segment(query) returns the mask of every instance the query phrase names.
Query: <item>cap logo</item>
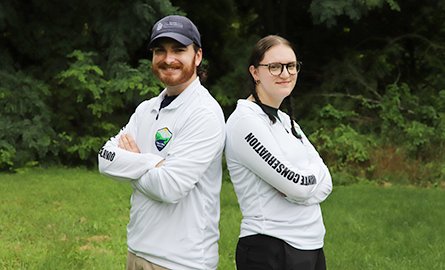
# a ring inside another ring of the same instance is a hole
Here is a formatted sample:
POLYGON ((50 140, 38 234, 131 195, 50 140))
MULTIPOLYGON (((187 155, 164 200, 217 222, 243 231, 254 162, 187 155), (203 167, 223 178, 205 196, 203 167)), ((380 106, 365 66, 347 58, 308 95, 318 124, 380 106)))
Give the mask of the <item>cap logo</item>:
POLYGON ((174 28, 184 28, 183 24, 178 22, 171 21, 169 22, 165 25, 165 27, 174 28))
POLYGON ((170 15, 172 16, 167 16, 158 21, 153 27, 150 39, 149 47, 152 47, 155 43, 153 42, 159 38, 170 38, 175 40, 183 45, 187 46, 194 43, 199 47, 201 47, 201 41, 200 34, 198 30, 194 24, 187 18, 183 16, 175 15, 170 15))

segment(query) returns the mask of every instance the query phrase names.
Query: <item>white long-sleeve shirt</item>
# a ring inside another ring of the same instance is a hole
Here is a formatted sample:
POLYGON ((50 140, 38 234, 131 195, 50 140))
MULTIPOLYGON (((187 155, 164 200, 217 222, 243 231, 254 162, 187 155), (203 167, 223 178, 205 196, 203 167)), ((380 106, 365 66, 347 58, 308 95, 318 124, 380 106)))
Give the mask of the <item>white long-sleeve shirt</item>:
POLYGON ((240 233, 240 237, 256 234, 266 234, 283 240, 296 248, 306 250, 322 248, 325 231, 321 210, 319 203, 326 199, 332 189, 332 180, 328 169, 319 155, 297 124, 295 124, 298 133, 302 135, 301 140, 292 135, 289 116, 282 111, 278 111, 279 120, 274 124, 256 103, 246 100, 239 100, 236 109, 229 118, 226 125, 226 157, 231 179, 235 189, 243 216, 240 233))
POLYGON ((158 96, 140 104, 126 126, 114 137, 107 142, 99 153, 99 172, 119 180, 130 182, 133 188, 131 200, 130 221, 127 227, 128 249, 135 254, 168 269, 217 269, 218 251, 220 204, 219 200, 222 172, 221 160, 225 137, 223 113, 219 105, 197 79, 166 107, 159 110, 165 91, 158 96), (131 134, 142 153, 129 152, 118 147, 119 137, 123 134, 131 134), (160 160, 165 160, 161 167, 154 167, 160 160))

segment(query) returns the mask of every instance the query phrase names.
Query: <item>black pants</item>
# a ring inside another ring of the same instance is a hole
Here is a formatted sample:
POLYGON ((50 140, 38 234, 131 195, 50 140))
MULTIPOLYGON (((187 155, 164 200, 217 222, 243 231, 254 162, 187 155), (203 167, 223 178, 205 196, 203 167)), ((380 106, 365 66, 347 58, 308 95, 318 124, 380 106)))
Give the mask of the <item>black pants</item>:
POLYGON ((236 260, 237 270, 326 270, 326 264, 323 249, 311 250, 300 250, 291 246, 284 241, 270 236, 258 234, 241 238, 240 238, 237 245, 236 254, 236 260))

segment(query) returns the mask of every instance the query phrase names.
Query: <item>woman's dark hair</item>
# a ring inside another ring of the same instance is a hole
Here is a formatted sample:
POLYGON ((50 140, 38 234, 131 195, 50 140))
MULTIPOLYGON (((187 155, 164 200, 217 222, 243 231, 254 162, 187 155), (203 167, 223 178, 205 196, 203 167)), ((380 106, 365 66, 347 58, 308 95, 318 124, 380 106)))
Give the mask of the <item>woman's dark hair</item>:
MULTIPOLYGON (((280 36, 274 35, 268 35, 257 42, 252 51, 249 61, 249 68, 252 64, 256 69, 264 58, 266 52, 273 47, 280 44, 285 45, 291 48, 295 52, 293 45, 286 39, 280 36)), ((254 98, 256 102, 267 115, 272 123, 276 123, 276 118, 270 113, 266 111, 264 105, 259 98, 258 94, 256 91, 256 85, 257 83, 250 73, 251 85, 250 92, 254 98)), ((292 115, 293 111, 292 106, 291 96, 286 97, 286 105, 288 113, 290 117, 291 124, 292 130, 291 130, 293 135, 301 140, 301 135, 296 132, 292 115)))

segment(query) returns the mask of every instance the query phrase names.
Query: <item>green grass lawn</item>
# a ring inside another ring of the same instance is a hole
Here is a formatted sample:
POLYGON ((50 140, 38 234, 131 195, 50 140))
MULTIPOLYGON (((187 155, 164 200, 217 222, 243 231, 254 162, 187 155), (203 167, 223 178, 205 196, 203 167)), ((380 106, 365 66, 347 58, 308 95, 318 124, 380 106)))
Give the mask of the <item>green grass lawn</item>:
MULTIPOLYGON (((34 169, 18 174, 0 174, 0 269, 124 269, 126 257, 126 225, 128 219, 130 188, 127 184, 116 182, 100 175, 96 172, 79 169, 34 169)), ((360 269, 445 269, 445 190, 394 186, 390 187, 379 187, 368 183, 344 187, 335 187, 334 191, 327 201, 322 205, 327 233, 325 240, 325 251, 329 270, 360 269)), ((221 211, 220 270, 234 269, 234 251, 237 241, 241 216, 231 184, 225 180, 221 196, 221 211)))

